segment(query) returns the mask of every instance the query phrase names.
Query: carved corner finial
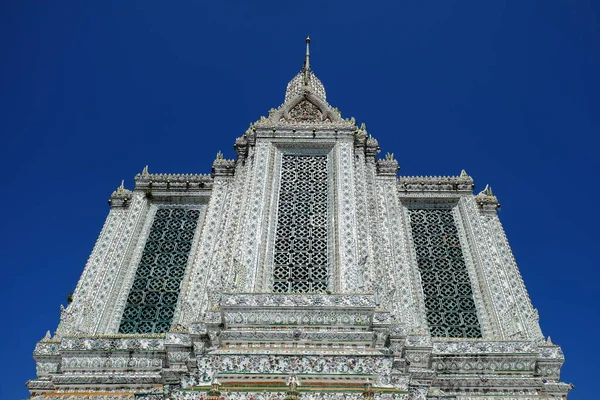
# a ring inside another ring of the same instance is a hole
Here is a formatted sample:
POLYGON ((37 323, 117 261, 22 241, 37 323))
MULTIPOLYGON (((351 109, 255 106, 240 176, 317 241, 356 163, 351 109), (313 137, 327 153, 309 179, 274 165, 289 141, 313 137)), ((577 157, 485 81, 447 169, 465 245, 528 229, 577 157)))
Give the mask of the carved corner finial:
POLYGON ((491 196, 495 196, 493 194, 492 188, 488 185, 490 184, 486 184, 486 185, 483 191, 480 192, 479 195, 491 196))
POLYGON ((463 170, 462 168, 460 175, 461 178, 466 178, 470 177, 464 168, 463 170))
POLYGON ((362 124, 361 122, 360 129, 360 130, 365 131, 367 130, 366 125, 364 122, 362 124))
MULTIPOLYGON (((216 156, 213 166, 212 171, 214 176, 233 176, 235 169, 236 161, 234 160, 225 159, 222 152, 220 150, 216 156)), ((245 153, 247 150, 245 144, 248 142, 244 142, 242 147, 244 148, 238 147, 243 144, 238 142, 238 146, 234 145, 237 150, 241 150, 242 153, 238 152, 238 157, 241 153, 245 158, 245 153)))
POLYGON ((113 191, 113 195, 118 194, 116 195, 121 195, 128 191, 124 186, 124 180, 122 180, 120 185, 118 187, 114 193, 113 191))
POLYGON ((477 203, 483 211, 494 211, 500 208, 500 204, 497 198, 494 194, 490 186, 486 185, 484 189, 475 197, 477 203))
POLYGON ((550 336, 549 335, 546 341, 546 344, 549 345, 554 345, 552 341, 550 336))
POLYGON ((392 176, 396 176, 399 169, 399 164, 395 159, 393 153, 388 153, 385 155, 385 159, 381 159, 377 160, 376 164, 377 172, 380 175, 392 176))
MULTIPOLYGON (((252 136, 256 129, 254 124, 250 122, 249 126, 245 132, 243 136, 246 138, 252 136)), ((262 117, 261 115, 260 122, 262 122, 266 121, 266 119, 263 115, 262 117)))
POLYGON ((123 179, 119 186, 111 195, 109 202, 110 207, 122 207, 127 206, 132 198, 132 192, 124 187, 124 181, 123 179))
POLYGON ((149 166, 147 164, 143 169, 141 174, 144 178, 145 177, 149 176, 149 169, 148 171, 149 166))
POLYGON ((43 341, 48 341, 52 339, 52 337, 50 331, 48 330, 42 340, 43 341))

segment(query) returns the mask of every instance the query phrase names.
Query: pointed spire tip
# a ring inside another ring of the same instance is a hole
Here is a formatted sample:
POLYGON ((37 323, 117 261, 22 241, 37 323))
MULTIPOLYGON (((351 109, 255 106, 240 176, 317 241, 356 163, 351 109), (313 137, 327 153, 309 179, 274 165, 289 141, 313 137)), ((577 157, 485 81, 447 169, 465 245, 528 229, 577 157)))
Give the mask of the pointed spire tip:
POLYGON ((305 41, 306 41, 306 51, 305 58, 302 70, 303 74, 303 82, 304 86, 308 86, 309 77, 310 65, 310 37, 307 37, 305 41))
POLYGON ((310 41, 311 41, 310 37, 307 36, 306 41, 305 39, 306 45, 306 51, 304 64, 303 69, 305 71, 310 71, 310 60, 309 62, 310 54, 310 41))

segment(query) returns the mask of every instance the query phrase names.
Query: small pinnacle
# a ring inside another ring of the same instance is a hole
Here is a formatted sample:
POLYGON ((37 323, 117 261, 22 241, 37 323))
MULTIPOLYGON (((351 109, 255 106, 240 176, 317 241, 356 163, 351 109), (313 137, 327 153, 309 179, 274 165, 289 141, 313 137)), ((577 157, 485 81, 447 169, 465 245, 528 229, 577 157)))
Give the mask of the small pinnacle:
POLYGON ((467 172, 463 169, 462 171, 461 169, 460 177, 467 177, 469 176, 467 172))
POLYGON ((143 169, 142 171, 142 175, 149 175, 149 173, 148 168, 149 168, 147 164, 143 169))

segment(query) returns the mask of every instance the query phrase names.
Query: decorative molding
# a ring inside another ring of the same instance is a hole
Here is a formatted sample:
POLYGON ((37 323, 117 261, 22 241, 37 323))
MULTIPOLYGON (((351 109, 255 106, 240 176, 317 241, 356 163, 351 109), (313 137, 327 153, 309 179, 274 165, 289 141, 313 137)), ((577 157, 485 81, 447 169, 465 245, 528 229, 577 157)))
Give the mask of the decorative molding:
POLYGON ((400 176, 398 179, 398 191, 401 196, 411 194, 422 192, 429 192, 450 193, 457 196, 461 196, 467 194, 471 194, 474 186, 473 179, 467 175, 463 175, 459 176, 400 176))

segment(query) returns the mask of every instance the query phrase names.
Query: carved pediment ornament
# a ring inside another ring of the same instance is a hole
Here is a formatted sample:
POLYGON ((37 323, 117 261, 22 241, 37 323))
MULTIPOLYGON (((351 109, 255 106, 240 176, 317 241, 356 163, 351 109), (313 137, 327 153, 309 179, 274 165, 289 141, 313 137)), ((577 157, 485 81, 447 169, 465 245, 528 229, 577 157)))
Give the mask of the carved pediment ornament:
POLYGON ((307 91, 302 94, 297 96, 281 106, 279 109, 269 114, 268 120, 280 122, 295 122, 304 123, 308 122, 319 123, 343 122, 340 116, 326 103, 310 92, 307 91))
POLYGON ((317 121, 322 121, 322 113, 317 106, 306 100, 301 102, 289 111, 289 116, 291 120, 300 122, 317 121))

